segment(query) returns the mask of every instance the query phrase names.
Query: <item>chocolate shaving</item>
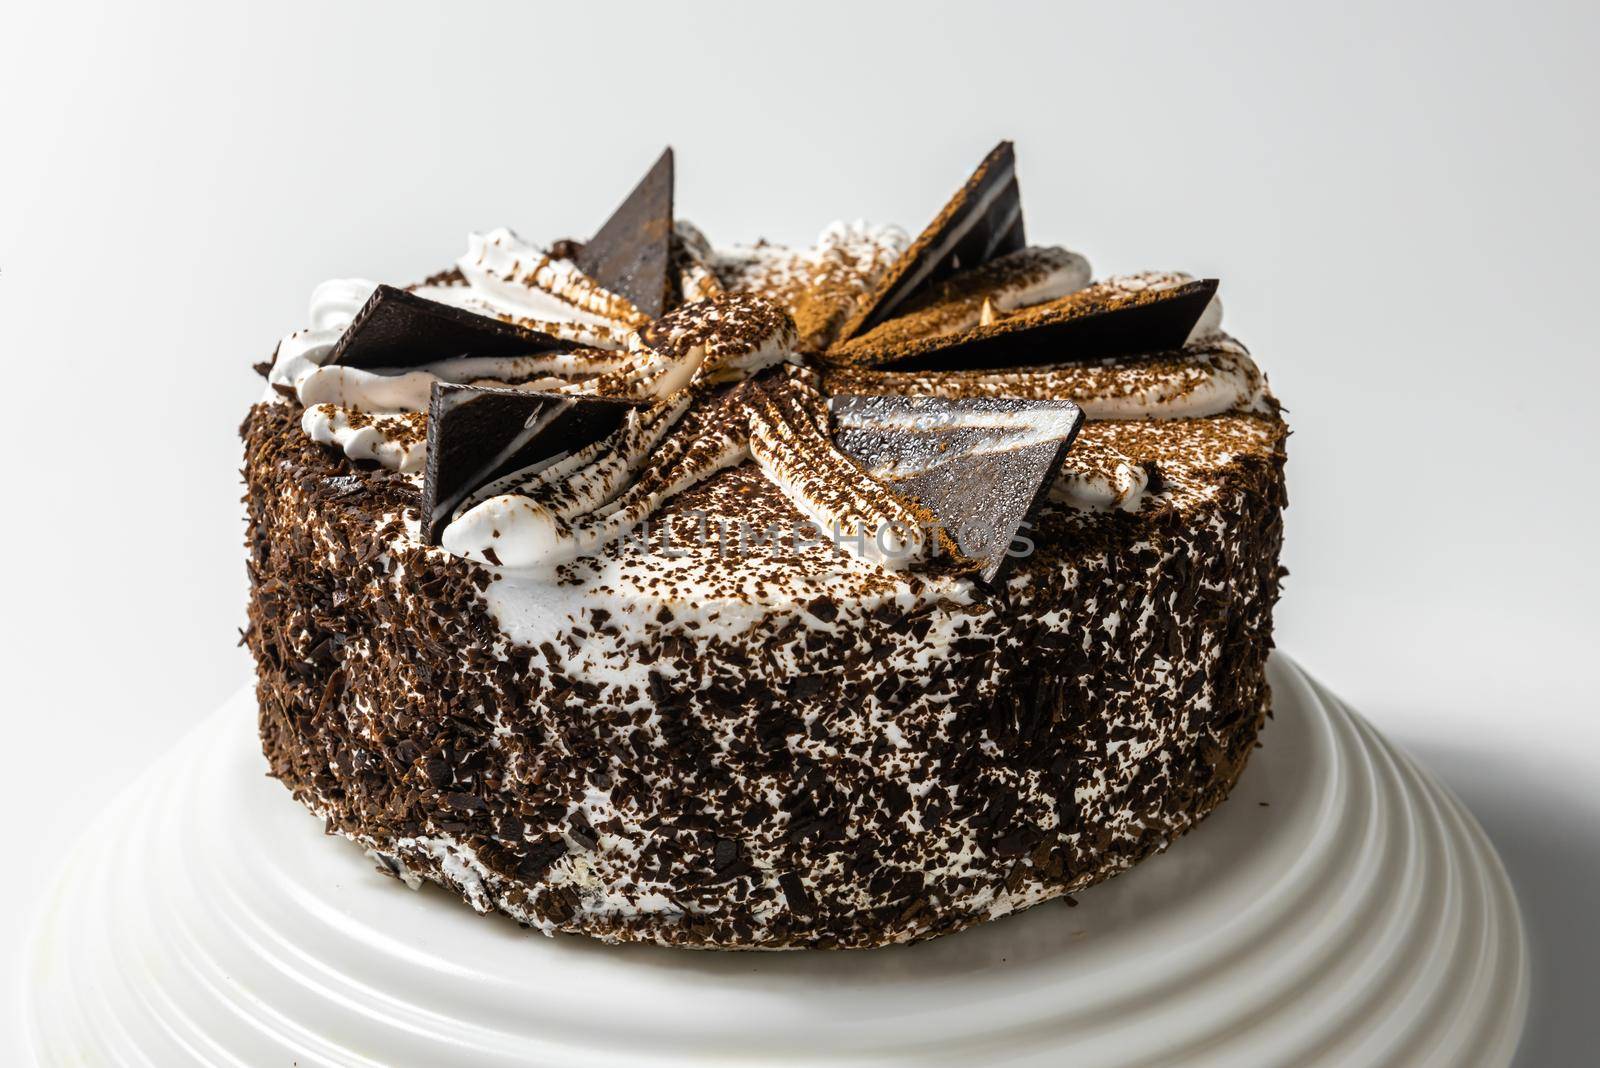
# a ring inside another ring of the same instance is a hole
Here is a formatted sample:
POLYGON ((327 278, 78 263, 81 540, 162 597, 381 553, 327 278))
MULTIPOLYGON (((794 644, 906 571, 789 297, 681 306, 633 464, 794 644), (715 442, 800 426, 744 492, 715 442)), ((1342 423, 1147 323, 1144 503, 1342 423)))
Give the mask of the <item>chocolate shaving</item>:
POLYGON ((435 545, 456 508, 472 493, 499 478, 544 460, 583 448, 618 430, 633 402, 614 399, 463 385, 436 382, 433 386, 428 417, 427 460, 421 511, 423 541, 435 545))
POLYGON ((326 363, 358 368, 408 368, 458 356, 507 357, 572 347, 550 335, 427 299, 393 286, 380 285, 355 317, 333 349, 326 363))
POLYGON ((1180 349, 1214 297, 1219 282, 1208 278, 1163 290, 1153 289, 1107 297, 1095 286, 1055 302, 955 334, 923 338, 877 353, 859 352, 861 361, 899 371, 950 371, 1034 367, 1180 349))
POLYGON ((969 179, 896 262, 873 291, 863 301, 838 336, 841 342, 882 323, 893 315, 909 298, 960 270, 969 269, 1025 247, 1026 242, 1012 142, 1003 140, 988 154, 969 179))
POLYGON ((1012 559, 1013 541, 1047 494, 1084 419, 1083 411, 1070 401, 1003 398, 960 398, 889 396, 835 396, 831 403, 835 445, 862 465, 889 488, 908 497, 932 514, 963 557, 973 563, 979 580, 990 587, 998 583, 1012 559))
POLYGON ((644 314, 653 318, 663 314, 668 303, 673 221, 674 157, 669 147, 601 228, 577 253, 576 262, 580 269, 603 288, 627 298, 644 314))

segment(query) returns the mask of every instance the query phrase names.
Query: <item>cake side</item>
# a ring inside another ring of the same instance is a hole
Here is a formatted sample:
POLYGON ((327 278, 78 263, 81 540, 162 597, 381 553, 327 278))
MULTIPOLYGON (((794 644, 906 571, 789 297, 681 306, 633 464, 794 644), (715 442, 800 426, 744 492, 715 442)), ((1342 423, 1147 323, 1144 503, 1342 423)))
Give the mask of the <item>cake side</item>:
MULTIPOLYGON (((914 575, 889 576, 834 594, 737 598, 720 626, 706 626, 708 609, 637 581, 597 598, 602 583, 579 586, 568 619, 537 644, 519 644, 494 608, 503 573, 415 542, 416 480, 352 461, 307 439, 295 405, 258 404, 244 426, 252 594, 247 641, 257 660, 263 746, 274 774, 333 829, 374 850, 389 873, 441 882, 474 904, 548 931, 703 947, 867 946, 929 937, 1081 889, 1166 846, 1223 799, 1241 771, 1269 702, 1264 671, 1279 580, 1284 426, 1273 409, 1172 422, 1091 421, 1076 449, 1141 456, 1162 476, 1137 511, 1049 505, 1037 516, 1036 547, 998 597, 958 597, 914 575), (581 671, 603 661, 628 670, 581 671)), ((651 538, 670 538, 673 522, 764 513, 799 520, 790 503, 748 462, 718 473, 670 502, 651 538)), ((748 571, 744 590, 774 584, 796 561, 754 553, 717 568, 748 571)), ((612 552, 615 576, 651 564, 612 552)))

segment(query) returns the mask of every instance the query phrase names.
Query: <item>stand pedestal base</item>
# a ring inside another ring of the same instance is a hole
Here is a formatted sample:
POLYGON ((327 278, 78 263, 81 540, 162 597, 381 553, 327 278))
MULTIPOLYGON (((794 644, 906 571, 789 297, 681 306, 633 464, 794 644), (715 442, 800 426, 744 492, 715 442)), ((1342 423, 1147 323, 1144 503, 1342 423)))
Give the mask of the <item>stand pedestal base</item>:
POLYGON ((1285 656, 1271 664, 1276 713, 1231 800, 1167 852, 1082 895, 1079 908, 1056 903, 930 943, 872 951, 761 954, 696 952, 542 937, 497 917, 482 917, 430 885, 417 893, 379 875, 355 847, 333 840, 262 771, 251 692, 241 692, 110 809, 71 855, 33 949, 28 1020, 39 1065, 142 1065, 671 1066, 802 1064, 1164 1066, 1508 1066, 1525 1017, 1528 969, 1520 919, 1502 868, 1478 826, 1456 801, 1285 656))

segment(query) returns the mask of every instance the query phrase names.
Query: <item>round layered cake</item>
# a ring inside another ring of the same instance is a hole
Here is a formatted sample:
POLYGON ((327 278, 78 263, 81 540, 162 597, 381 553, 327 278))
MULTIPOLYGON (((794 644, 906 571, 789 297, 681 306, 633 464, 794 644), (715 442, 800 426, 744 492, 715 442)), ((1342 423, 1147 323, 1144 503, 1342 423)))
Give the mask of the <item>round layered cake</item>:
POLYGON ((1026 243, 1012 150, 1002 143, 914 240, 892 227, 834 223, 812 247, 716 246, 675 215, 669 152, 591 239, 533 246, 505 230, 474 236, 456 266, 407 288, 344 280, 318 287, 307 328, 283 340, 264 370, 270 386, 244 422, 251 589, 248 643, 257 661, 261 738, 272 772, 301 802, 408 884, 428 880, 542 931, 707 948, 864 947, 927 938, 1073 893, 1160 851, 1226 798, 1253 747, 1269 698, 1264 672, 1279 584, 1285 424, 1250 354, 1222 330, 1215 283, 1168 271, 1096 280, 1080 254, 1026 243))

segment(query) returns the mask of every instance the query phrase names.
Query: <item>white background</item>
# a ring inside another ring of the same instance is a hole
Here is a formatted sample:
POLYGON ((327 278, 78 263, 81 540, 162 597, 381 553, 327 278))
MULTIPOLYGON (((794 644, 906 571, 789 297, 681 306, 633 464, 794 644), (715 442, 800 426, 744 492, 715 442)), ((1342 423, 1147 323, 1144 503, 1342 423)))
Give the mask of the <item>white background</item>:
POLYGON ((450 263, 468 231, 506 224, 537 240, 589 232, 666 143, 677 148, 679 211, 717 239, 807 240, 831 218, 858 215, 918 228, 999 136, 1016 139, 1030 237, 1083 250, 1100 272, 1167 266, 1222 278, 1227 325, 1250 345, 1291 412, 1291 500, 1279 642, 1463 794, 1504 852, 1539 955, 1530 1066, 1587 1063, 1600 1039, 1585 984, 1600 952, 1600 738, 1592 666, 1600 646, 1595 555, 1597 160, 1594 5, 1170 5, 847 4, 433 7, 275 2, 258 6, 68 5, 8 14, 0 27, 0 434, 1 795, 8 825, 0 899, 0 960, 13 960, 55 851, 125 783, 246 678, 236 425, 261 384, 248 367, 302 321, 313 284, 347 274, 407 282, 450 263))

